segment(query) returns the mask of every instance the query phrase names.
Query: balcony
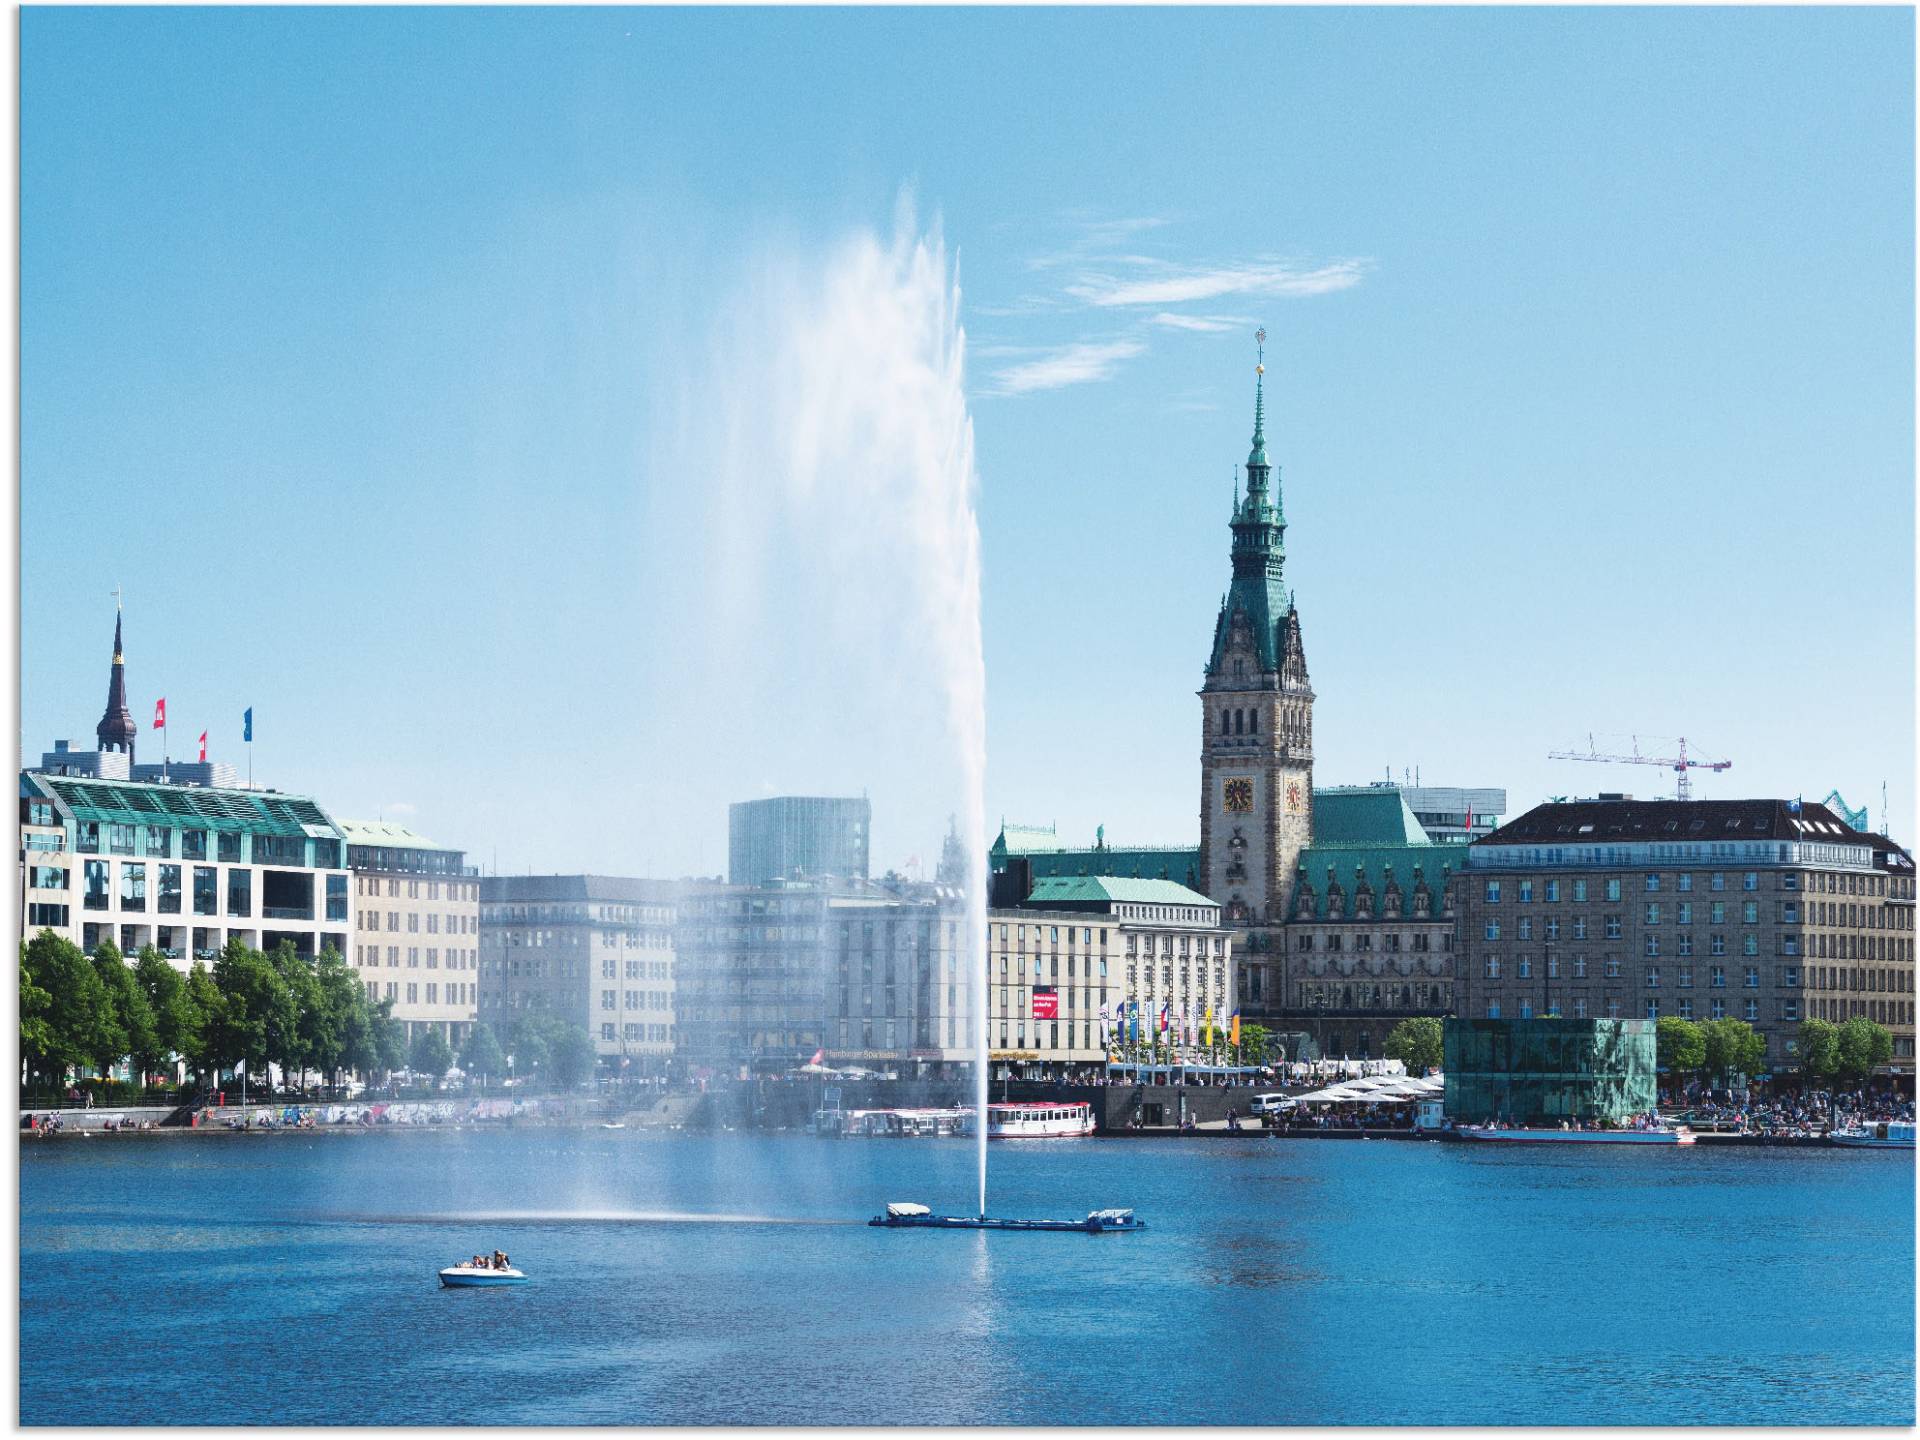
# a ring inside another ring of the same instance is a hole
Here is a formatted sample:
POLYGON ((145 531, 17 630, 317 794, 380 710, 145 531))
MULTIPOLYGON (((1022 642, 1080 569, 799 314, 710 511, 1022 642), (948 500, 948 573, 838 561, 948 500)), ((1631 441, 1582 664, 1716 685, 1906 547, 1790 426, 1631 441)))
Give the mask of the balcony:
POLYGON ((261 910, 262 918, 271 919, 313 921, 314 915, 312 906, 288 906, 262 905, 261 910))

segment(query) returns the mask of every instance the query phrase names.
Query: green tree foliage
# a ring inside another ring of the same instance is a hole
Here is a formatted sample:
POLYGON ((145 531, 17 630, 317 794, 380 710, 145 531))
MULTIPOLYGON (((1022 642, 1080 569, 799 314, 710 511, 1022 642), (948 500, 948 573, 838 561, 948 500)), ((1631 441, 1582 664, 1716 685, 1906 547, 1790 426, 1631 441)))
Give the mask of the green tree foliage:
POLYGON ((592 1040, 581 1026, 556 1020, 550 1020, 551 1029, 547 1038, 548 1062, 553 1082, 563 1089, 571 1090, 588 1078, 595 1062, 595 1052, 592 1040))
POLYGON ((512 1023, 505 1041, 514 1073, 524 1076, 546 1067, 550 1055, 543 1016, 523 1015, 512 1023))
POLYGON ((376 1068, 388 1072, 405 1066, 407 1048, 404 1024, 393 1018, 394 1001, 383 998, 371 1007, 370 1026, 374 1043, 376 1068))
POLYGON ((424 1025, 414 1037, 410 1050, 409 1066, 413 1071, 431 1076, 437 1081, 451 1068, 454 1059, 450 1046, 437 1025, 424 1025))
POLYGON ((268 1058, 277 1062, 288 1083, 297 1083, 297 1079, 309 1066, 307 1035, 301 1020, 317 1008, 319 997, 313 965, 299 953, 290 940, 283 940, 268 959, 278 983, 266 1013, 268 1058))
POLYGON ((270 1046, 283 1002, 283 987, 279 974, 267 957, 236 939, 230 941, 214 963, 212 977, 221 997, 221 1009, 212 1027, 212 1055, 219 1068, 231 1068, 245 1063, 250 1074, 259 1077, 271 1057, 270 1046))
POLYGON ((87 1064, 102 1052, 114 1027, 111 999, 93 963, 76 945, 46 929, 23 948, 22 968, 31 974, 33 987, 48 996, 42 1013, 46 1027, 35 1035, 42 1048, 38 1053, 27 1052, 35 1074, 57 1084, 72 1067, 87 1064))
MULTIPOLYGON (((27 1078, 50 1077, 56 1068, 51 1058, 55 1043, 51 1009, 52 997, 35 979, 30 942, 22 941, 19 974, 19 1005, 21 1054, 27 1078)), ((52 939, 51 932, 43 930, 42 935, 52 939)))
POLYGON ((504 1054, 491 1026, 484 1022, 476 1022, 470 1028, 461 1050, 460 1061, 462 1068, 470 1074, 485 1077, 499 1076, 505 1072, 504 1054))
POLYGON ((1674 1075, 1698 1073, 1705 1066, 1707 1056, 1705 1035, 1700 1024, 1675 1016, 1660 1016, 1656 1024, 1657 1064, 1674 1075))
POLYGON ((152 1052, 156 1043, 152 1013, 118 947, 107 941, 97 947, 92 962, 107 997, 107 1011, 96 1033, 95 1048, 89 1059, 104 1077, 126 1056, 152 1052))
POLYGON ((1706 1073, 1724 1079, 1737 1075, 1747 1076, 1757 1073, 1765 1062, 1765 1040, 1744 1020, 1727 1018, 1703 1022, 1700 1026, 1704 1044, 1703 1068, 1706 1073))
POLYGON ((157 949, 150 945, 142 948, 132 973, 133 981, 143 998, 151 1018, 144 1045, 136 1042, 130 1048, 131 1057, 144 1075, 168 1069, 173 1055, 187 1055, 197 1024, 187 980, 157 949))
POLYGON ((1837 1028, 1837 1067, 1840 1074, 1850 1079, 1864 1079, 1876 1066, 1886 1064, 1892 1053, 1892 1038, 1890 1032, 1875 1022, 1863 1016, 1855 1016, 1839 1024, 1837 1028))
POLYGON ((1839 1069, 1838 1027, 1831 1022, 1821 1019, 1807 1019, 1800 1027, 1798 1048, 1801 1067, 1804 1074, 1811 1078, 1832 1077, 1839 1069))
POLYGON ((1411 1017, 1398 1023, 1388 1035, 1383 1045, 1383 1052, 1388 1058, 1400 1060, 1404 1064, 1409 1075, 1418 1076, 1443 1064, 1443 1024, 1437 1017, 1411 1017))
POLYGON ((346 1059, 355 1011, 365 1012, 367 1003, 363 989, 342 957, 332 946, 324 947, 315 963, 312 989, 313 1003, 300 1017, 299 1028, 307 1063, 336 1083, 346 1059))
POLYGON ((225 1013, 225 1001, 214 978, 205 965, 196 961, 186 977, 186 1009, 192 1020, 192 1029, 183 1033, 184 1043, 180 1050, 203 1087, 208 1079, 216 1076, 221 1064, 219 1053, 225 1013))
POLYGON ((1243 1021, 1241 1027, 1241 1040, 1239 1058, 1240 1064, 1257 1065, 1266 1063, 1272 1043, 1270 1032, 1263 1026, 1243 1021))

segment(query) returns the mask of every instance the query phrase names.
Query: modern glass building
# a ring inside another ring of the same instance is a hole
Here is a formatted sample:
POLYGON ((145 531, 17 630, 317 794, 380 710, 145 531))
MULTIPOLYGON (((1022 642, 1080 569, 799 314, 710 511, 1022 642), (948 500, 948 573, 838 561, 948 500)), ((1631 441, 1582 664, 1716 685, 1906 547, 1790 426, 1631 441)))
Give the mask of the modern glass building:
POLYGON ((1656 1025, 1645 1020, 1491 1019, 1447 1019, 1444 1031, 1445 1115, 1458 1124, 1480 1124, 1492 1119, 1520 1125, 1558 1124, 1561 1120, 1620 1120, 1655 1107, 1656 1025))
POLYGON ((870 801, 865 798, 787 796, 732 804, 729 810, 729 884, 757 886, 783 880, 832 878, 863 881, 869 874, 870 801))

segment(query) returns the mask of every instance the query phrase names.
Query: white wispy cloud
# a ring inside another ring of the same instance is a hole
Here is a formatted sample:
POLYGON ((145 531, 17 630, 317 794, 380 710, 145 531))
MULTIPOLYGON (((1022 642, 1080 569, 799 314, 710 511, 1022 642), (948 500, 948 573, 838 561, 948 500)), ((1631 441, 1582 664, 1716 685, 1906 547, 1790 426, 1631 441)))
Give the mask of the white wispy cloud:
POLYGON ((1151 317, 1150 323, 1163 327, 1203 333, 1222 333, 1242 328, 1250 322, 1240 317, 1190 315, 1167 312, 1162 312, 1151 317))
POLYGON ((1110 379, 1121 363, 1145 353, 1145 344, 1134 339, 1108 342, 1081 342, 1043 352, 1038 358, 997 371, 990 379, 988 393, 998 395, 1018 395, 1061 388, 1071 385, 1110 379))
POLYGON ((1336 261, 1308 269, 1276 262, 1243 263, 1203 269, 1189 269, 1151 278, 1122 278, 1089 274, 1067 289, 1067 293, 1087 304, 1100 307, 1166 305, 1204 301, 1230 295, 1291 298, 1323 294, 1350 288, 1361 282, 1367 262, 1355 259, 1336 261))

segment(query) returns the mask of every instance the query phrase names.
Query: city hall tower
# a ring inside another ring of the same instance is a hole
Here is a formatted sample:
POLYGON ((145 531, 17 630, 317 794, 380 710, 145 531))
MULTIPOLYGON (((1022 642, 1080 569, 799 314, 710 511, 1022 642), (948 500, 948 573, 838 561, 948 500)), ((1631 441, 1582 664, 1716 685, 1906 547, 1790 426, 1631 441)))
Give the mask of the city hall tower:
POLYGON ((1200 696, 1203 726, 1200 879, 1207 894, 1222 905, 1222 922, 1247 927, 1282 925, 1301 850, 1312 842, 1312 694, 1297 612, 1283 581, 1285 525, 1278 482, 1268 461, 1264 436, 1264 336, 1261 330, 1252 447, 1245 468, 1245 499, 1237 499, 1232 517, 1232 580, 1221 605, 1200 696))

